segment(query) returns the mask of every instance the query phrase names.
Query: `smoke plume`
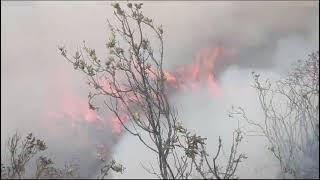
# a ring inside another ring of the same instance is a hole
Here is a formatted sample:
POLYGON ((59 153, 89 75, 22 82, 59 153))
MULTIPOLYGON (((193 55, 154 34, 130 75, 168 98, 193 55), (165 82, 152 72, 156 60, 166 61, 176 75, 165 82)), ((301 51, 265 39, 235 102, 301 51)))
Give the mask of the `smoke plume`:
MULTIPOLYGON (((65 61, 57 51, 59 45, 66 45, 66 49, 75 50, 85 39, 89 47, 96 48, 97 56, 106 57, 105 43, 108 37, 107 18, 113 19, 112 10, 108 2, 1 2, 1 64, 1 111, 1 151, 3 151, 6 139, 16 131, 22 134, 32 132, 47 139, 50 155, 60 165, 72 158, 81 164, 81 175, 93 177, 98 173, 101 162, 97 156, 99 149, 105 153, 101 154, 107 159, 114 158, 126 166, 125 174, 116 177, 140 178, 149 176, 140 165, 140 161, 147 165, 149 161, 154 163, 154 157, 133 137, 122 134, 114 134, 112 127, 112 117, 107 114, 94 114, 85 107, 88 90, 83 76, 73 70, 72 66, 65 61)), ((185 91, 175 94, 173 100, 179 111, 179 117, 187 127, 208 138, 209 152, 215 152, 217 139, 220 135, 226 145, 226 151, 232 140, 232 130, 237 126, 237 122, 227 118, 227 111, 233 105, 242 106, 249 111, 250 117, 258 119, 262 117, 254 91, 250 87, 251 83, 250 70, 267 73, 272 77, 281 77, 291 62, 305 57, 310 52, 319 48, 319 6, 317 2, 213 2, 144 2, 145 14, 164 26, 165 34, 165 69, 169 72, 175 72, 178 68, 192 64, 197 54, 219 48, 223 49, 222 54, 215 59, 211 71, 223 92, 223 96, 217 96, 207 91, 202 85, 197 92, 185 91)), ((272 178, 277 176, 277 164, 266 152, 265 143, 260 139, 248 138, 242 150, 248 154, 249 159, 239 170, 240 177, 256 178, 261 177, 272 178)))

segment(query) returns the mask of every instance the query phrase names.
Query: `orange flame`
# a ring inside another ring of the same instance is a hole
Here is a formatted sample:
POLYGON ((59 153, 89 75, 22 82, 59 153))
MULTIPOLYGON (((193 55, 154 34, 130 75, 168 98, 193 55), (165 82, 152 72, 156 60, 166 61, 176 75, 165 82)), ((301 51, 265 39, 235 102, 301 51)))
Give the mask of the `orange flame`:
POLYGON ((198 90, 201 83, 206 83, 209 91, 218 96, 222 95, 222 91, 217 82, 214 75, 214 64, 222 53, 224 49, 220 48, 215 48, 211 49, 205 48, 199 51, 195 56, 192 63, 178 68, 175 72, 165 72, 167 83, 168 86, 173 88, 177 91, 181 90, 183 91, 187 91, 189 90, 194 91, 198 90))
MULTIPOLYGON (((213 93, 213 95, 218 96, 223 95, 222 89, 217 82, 214 73, 214 67, 215 63, 224 51, 222 48, 203 48, 195 54, 192 63, 178 67, 175 71, 169 72, 164 72, 166 80, 166 86, 174 92, 187 91, 196 92, 202 84, 206 84, 208 91, 213 93)), ((75 127, 77 123, 76 120, 84 120, 88 123, 95 123, 105 125, 106 121, 111 123, 112 132, 116 134, 120 134, 122 125, 118 118, 110 118, 105 120, 98 115, 96 111, 91 110, 88 106, 87 99, 75 95, 71 90, 69 83, 62 82, 63 92, 62 109, 62 113, 52 112, 51 110, 48 114, 48 117, 53 118, 60 118, 64 116, 71 120, 71 126, 75 127)), ((101 77, 98 82, 106 92, 114 91, 114 87, 112 87, 108 80, 101 77)), ((124 100, 129 103, 129 101, 138 101, 141 97, 137 97, 131 94, 124 100)), ((119 116, 123 123, 126 123, 129 119, 129 115, 123 114, 119 116)), ((151 75, 155 73, 151 66, 148 70, 151 75)), ((137 67, 137 61, 132 64, 137 67)), ((119 105, 123 107, 123 104, 119 105)))

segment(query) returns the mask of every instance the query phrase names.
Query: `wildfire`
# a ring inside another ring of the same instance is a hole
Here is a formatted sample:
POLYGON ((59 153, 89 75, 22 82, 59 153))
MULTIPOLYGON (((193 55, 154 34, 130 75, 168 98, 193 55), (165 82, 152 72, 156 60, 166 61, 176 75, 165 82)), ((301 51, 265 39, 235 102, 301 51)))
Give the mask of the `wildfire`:
POLYGON ((195 91, 204 83, 206 84, 209 91, 213 92, 213 94, 218 96, 222 95, 221 89, 216 81, 214 73, 214 64, 220 55, 222 54, 223 50, 222 48, 215 48, 211 49, 205 48, 199 51, 195 56, 192 63, 181 67, 177 68, 177 70, 173 72, 166 72, 165 74, 168 86, 174 89, 175 92, 184 91, 195 91))
MULTIPOLYGON (((120 121, 117 117, 116 117, 112 119, 112 124, 113 124, 112 128, 113 126, 112 131, 114 133, 119 134, 121 133, 121 129, 122 125, 120 121)), ((121 115, 120 118, 122 122, 122 123, 126 123, 128 121, 129 117, 126 115, 121 115)))
POLYGON ((173 82, 177 80, 176 77, 175 77, 171 74, 168 72, 163 73, 165 74, 166 81, 171 82, 173 82))
MULTIPOLYGON (((208 91, 213 93, 214 96, 222 96, 222 91, 216 80, 214 72, 214 66, 219 57, 223 52, 223 48, 204 48, 197 52, 194 57, 192 63, 181 66, 170 72, 164 72, 166 80, 166 85, 169 89, 169 93, 177 93, 183 91, 195 92, 204 85, 206 86, 208 91)), ((68 84, 64 82, 63 85, 62 108, 58 111, 62 113, 49 111, 48 116, 50 118, 60 118, 64 116, 71 121, 71 125, 72 127, 76 126, 77 122, 83 120, 88 123, 94 123, 105 127, 106 122, 112 126, 112 132, 116 134, 121 134, 122 126, 118 117, 111 117, 104 119, 99 116, 97 112, 89 108, 87 99, 75 95, 68 84)), ((106 81, 102 79, 98 79, 105 91, 108 91, 112 89, 106 81)), ((119 116, 123 123, 126 123, 129 119, 128 115, 123 114, 119 116)), ((141 97, 131 96, 126 99, 129 101, 135 101, 141 97)), ((149 70, 152 71, 151 67, 149 70)))
POLYGON ((47 123, 53 126, 51 119, 58 119, 65 118, 69 120, 70 125, 74 128, 78 128, 79 124, 84 120, 85 123, 91 123, 98 124, 97 128, 105 127, 105 120, 100 116, 99 116, 97 112, 89 108, 87 99, 82 97, 75 93, 71 86, 71 81, 68 80, 67 76, 61 73, 59 76, 54 78, 56 85, 54 86, 61 87, 54 93, 58 93, 55 96, 61 97, 61 99, 53 99, 58 102, 55 103, 60 104, 57 108, 53 108, 53 106, 49 106, 47 112, 46 116, 49 120, 47 123))

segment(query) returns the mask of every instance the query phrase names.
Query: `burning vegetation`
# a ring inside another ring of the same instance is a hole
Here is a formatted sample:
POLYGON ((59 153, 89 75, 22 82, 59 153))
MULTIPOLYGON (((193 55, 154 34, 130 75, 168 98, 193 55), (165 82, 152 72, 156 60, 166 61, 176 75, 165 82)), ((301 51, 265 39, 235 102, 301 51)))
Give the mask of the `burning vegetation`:
MULTIPOLYGON (((50 108, 46 115, 47 126, 55 126, 60 119, 68 119, 67 127, 74 131, 84 124, 93 125, 98 130, 104 132, 110 132, 117 137, 113 141, 118 140, 125 132, 135 137, 149 150, 154 153, 156 167, 144 167, 148 173, 152 174, 161 179, 181 179, 192 178, 215 179, 229 179, 238 178, 237 169, 248 156, 238 151, 244 136, 244 131, 240 127, 234 130, 231 146, 226 160, 221 158, 223 143, 219 136, 216 151, 212 153, 207 151, 206 143, 207 139, 191 131, 183 126, 183 121, 179 121, 177 109, 170 101, 170 97, 183 92, 197 92, 203 87, 214 96, 224 96, 223 89, 219 84, 216 71, 217 62, 222 63, 223 57, 232 54, 230 49, 221 46, 199 49, 190 63, 179 66, 172 70, 163 69, 164 53, 164 29, 142 13, 142 3, 128 3, 126 8, 121 7, 119 3, 113 3, 115 23, 108 22, 111 34, 105 47, 109 50, 107 59, 97 57, 95 49, 87 47, 86 43, 72 55, 63 47, 58 47, 62 56, 87 78, 87 83, 90 89, 89 98, 83 98, 75 93, 65 78, 59 81, 62 91, 60 106, 55 111, 50 108)), ((242 108, 233 109, 229 117, 236 117, 260 130, 260 134, 266 138, 270 145, 269 149, 273 156, 279 161, 282 177, 285 178, 289 175, 295 178, 317 178, 318 167, 313 159, 320 157, 315 154, 319 152, 319 103, 318 99, 319 91, 319 52, 312 54, 309 59, 304 62, 299 61, 297 68, 289 75, 288 79, 275 83, 275 87, 267 80, 265 85, 259 80, 260 75, 254 74, 254 87, 258 93, 259 101, 265 114, 265 122, 260 124, 249 119, 242 108), (285 111, 284 115, 277 111, 277 106, 273 101, 274 93, 287 98, 285 111), (306 168, 299 166, 298 161, 306 157, 311 161, 306 168)), ((29 134, 24 140, 16 133, 8 142, 10 155, 9 165, 2 164, 1 178, 22 178, 26 171, 25 166, 35 155, 47 149, 45 142, 29 134)), ((61 169, 55 168, 53 160, 44 156, 38 156, 34 178, 71 178, 78 177, 77 168, 74 164, 68 165, 61 169)), ((122 174, 126 168, 108 156, 112 149, 104 144, 96 144, 96 156, 103 164, 99 178, 109 177, 111 171, 122 174)))

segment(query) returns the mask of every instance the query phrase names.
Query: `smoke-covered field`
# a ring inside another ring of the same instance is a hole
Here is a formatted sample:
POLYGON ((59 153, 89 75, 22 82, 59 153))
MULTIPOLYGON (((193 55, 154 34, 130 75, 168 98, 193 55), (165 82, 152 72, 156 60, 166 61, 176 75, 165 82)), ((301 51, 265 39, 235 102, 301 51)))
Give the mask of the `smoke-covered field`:
MULTIPOLYGON (((98 57, 106 57, 107 51, 105 47, 109 32, 106 19, 114 20, 113 10, 109 2, 66 1, 30 2, 15 2, 1 1, 1 159, 5 157, 6 140, 16 131, 23 135, 32 132, 46 140, 48 147, 48 153, 61 167, 66 161, 75 160, 80 166, 80 175, 93 178, 100 172, 101 158, 115 159, 126 167, 124 174, 113 174, 117 178, 140 178, 155 177, 146 172, 140 164, 154 163, 153 154, 136 138, 126 133, 114 116, 108 112, 97 113, 88 108, 88 87, 85 77, 76 71, 60 54, 58 47, 62 45, 71 50, 77 49, 85 39, 87 45, 95 49, 98 57)), ((253 82, 251 71, 258 72, 271 79, 284 77, 294 61, 306 58, 308 54, 319 49, 319 5, 317 1, 295 2, 257 2, 205 1, 201 2, 191 1, 156 2, 146 1, 143 8, 144 14, 152 18, 164 27, 164 64, 169 86, 173 89, 169 99, 178 109, 179 118, 187 128, 208 139, 208 152, 215 152, 218 139, 221 135, 226 153, 231 143, 233 130, 238 127, 238 121, 228 117, 228 113, 232 105, 243 107, 251 119, 263 119, 263 112, 258 108, 259 104, 255 90, 251 86, 253 82)), ((267 149, 267 145, 263 138, 249 136, 244 139, 241 149, 248 157, 244 163, 239 165, 238 174, 240 178, 279 178, 279 166, 276 160, 267 149)))

